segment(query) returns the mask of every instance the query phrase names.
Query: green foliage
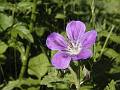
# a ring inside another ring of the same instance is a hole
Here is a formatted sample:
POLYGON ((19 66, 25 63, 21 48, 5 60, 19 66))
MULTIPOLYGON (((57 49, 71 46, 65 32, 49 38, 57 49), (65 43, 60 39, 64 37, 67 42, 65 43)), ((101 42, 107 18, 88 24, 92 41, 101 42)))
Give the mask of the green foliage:
POLYGON ((88 85, 81 87, 81 90, 92 90, 93 87, 91 85, 88 85))
MULTIPOLYGON (((14 8, 12 4, 7 2, 0 2, 0 11, 4 11, 4 10, 13 10, 14 8)), ((2 0, 3 1, 3 0, 2 0)), ((4 1, 5 1, 5 0, 4 1)))
POLYGON ((65 15, 60 13, 59 13, 54 17, 57 19, 63 19, 64 20, 65 19, 65 15))
POLYGON ((115 60, 120 60, 120 54, 115 51, 115 50, 108 48, 106 48, 104 52, 104 56, 105 55, 110 58, 117 59, 115 60))
POLYGON ((15 38, 17 38, 17 34, 18 35, 23 39, 26 39, 31 42, 33 43, 34 42, 33 37, 30 32, 30 30, 28 30, 24 25, 17 23, 19 24, 16 24, 14 25, 12 30, 11 31, 11 36, 15 38))
MULTIPOLYGON (((120 36, 119 36, 114 33, 112 33, 110 37, 110 41, 111 40, 116 43, 119 44, 120 44, 120 36)), ((102 31, 100 34, 100 36, 107 37, 107 36, 109 32, 105 31, 102 31)))
POLYGON ((62 34, 62 35, 66 37, 66 33, 65 31, 66 25, 69 21, 74 20, 79 20, 83 21, 86 25, 87 31, 94 29, 98 32, 97 40, 94 46, 93 51, 93 57, 87 60, 80 60, 80 73, 78 70, 78 62, 71 63, 71 65, 76 74, 80 76, 80 86, 81 90, 116 90, 116 84, 119 90, 120 85, 116 82, 120 80, 119 76, 120 74, 120 29, 119 31, 120 25, 120 14, 119 10, 120 6, 120 0, 0 0, 0 66, 0 90, 13 90, 16 88, 23 90, 75 90, 74 83, 75 85, 75 81, 73 76, 68 69, 64 70, 58 70, 54 68, 51 64, 51 59, 57 51, 53 51, 49 50, 46 46, 46 39, 49 34, 53 32, 58 32, 62 34), (110 35, 110 36, 104 48, 103 47, 106 40, 106 38, 110 35), (110 34, 111 26, 115 26, 113 30, 110 34), (19 78, 21 73, 23 74, 21 79, 19 78), (89 79, 88 80, 87 75, 89 75, 89 79), (112 82, 108 83, 110 79, 112 82), (102 48, 103 51, 101 55, 102 48), (3 82, 7 81, 8 83, 3 82))
POLYGON ((6 56, 4 54, 6 51, 8 47, 8 46, 5 42, 1 41, 0 42, 0 64, 3 64, 6 58, 6 56))
POLYGON ((47 87, 55 87, 55 83, 57 83, 58 81, 58 83, 62 81, 63 81, 60 77, 56 76, 58 75, 58 72, 54 69, 50 68, 52 69, 47 73, 49 74, 45 76, 41 81, 41 85, 47 85, 47 87))
POLYGON ((110 80, 112 81, 107 85, 109 86, 106 86, 104 90, 116 90, 115 86, 116 82, 114 80, 110 80))
POLYGON ((0 32, 4 31, 11 26, 12 26, 13 22, 13 20, 12 16, 8 16, 2 13, 0 13, 0 32))
MULTIPOLYGON (((2 90, 13 90, 15 87, 19 87, 20 89, 22 89, 22 85, 26 85, 27 87, 31 87, 31 88, 28 89, 32 89, 32 88, 35 88, 34 85, 39 85, 40 82, 39 80, 35 80, 30 78, 27 79, 23 79, 23 80, 14 80, 14 81, 9 81, 8 84, 2 90), (32 87, 33 86, 33 87, 32 87)), ((38 87, 37 87, 38 88, 38 87)))
POLYGON ((45 54, 41 54, 37 56, 30 59, 28 67, 28 72, 29 74, 37 76, 40 80, 42 76, 46 74, 50 65, 48 59, 45 54))
POLYGON ((36 27, 35 30, 36 34, 40 37, 42 37, 44 34, 46 30, 47 32, 47 28, 45 27, 36 27))
POLYGON ((34 3, 30 2, 26 2, 28 1, 24 2, 19 2, 17 5, 17 9, 20 11, 24 12, 29 11, 30 12, 32 8, 32 4, 34 3))
POLYGON ((105 2, 104 7, 104 8, 107 13, 113 13, 120 14, 118 11, 119 10, 120 2, 119 0, 104 0, 104 4, 105 2), (111 8, 111 6, 112 6, 112 7, 111 8))
POLYGON ((2 54, 7 50, 8 46, 5 42, 1 41, 0 42, 0 54, 2 54))

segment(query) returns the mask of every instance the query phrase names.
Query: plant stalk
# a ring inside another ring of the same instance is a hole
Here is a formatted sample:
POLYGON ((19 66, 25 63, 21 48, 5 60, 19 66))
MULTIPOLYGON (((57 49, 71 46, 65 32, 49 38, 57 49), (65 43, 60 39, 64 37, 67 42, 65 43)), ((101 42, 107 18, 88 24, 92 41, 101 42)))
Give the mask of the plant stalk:
POLYGON ((0 69, 5 82, 6 85, 7 83, 7 82, 5 78, 5 77, 2 66, 0 63, 0 69))
MULTIPOLYGON (((24 56, 23 54, 22 61, 22 67, 20 72, 19 79, 22 79, 24 77, 25 69, 26 71, 27 61, 28 59, 31 46, 31 44, 30 42, 27 46, 26 51, 24 56)), ((37 4, 37 0, 33 0, 33 4, 31 17, 31 21, 29 27, 30 31, 33 32, 33 29, 36 18, 36 10, 37 4)))
POLYGON ((26 52, 24 56, 22 56, 22 67, 20 72, 19 79, 22 79, 24 77, 25 69, 26 71, 27 61, 29 56, 30 46, 28 45, 26 49, 26 52))
POLYGON ((80 86, 79 81, 77 77, 77 75, 71 67, 68 67, 68 68, 73 76, 75 81, 75 85, 77 90, 80 90, 80 86))
POLYGON ((113 25, 107 37, 103 46, 101 50, 100 54, 99 58, 100 56, 99 61, 103 53, 108 41, 113 30, 115 26, 113 25))
POLYGON ((36 12, 37 4, 37 0, 33 0, 33 5, 32 9, 31 20, 29 28, 32 33, 33 31, 34 23, 36 19, 36 12))

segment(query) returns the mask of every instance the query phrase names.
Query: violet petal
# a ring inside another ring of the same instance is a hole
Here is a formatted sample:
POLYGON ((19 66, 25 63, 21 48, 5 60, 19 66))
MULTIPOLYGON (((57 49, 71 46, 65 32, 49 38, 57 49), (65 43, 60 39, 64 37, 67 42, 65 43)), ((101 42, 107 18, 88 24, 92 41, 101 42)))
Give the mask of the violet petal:
POLYGON ((55 54, 52 59, 52 64, 55 68, 60 69, 65 69, 69 67, 69 64, 71 60, 71 56, 70 58, 67 54, 60 52, 59 52, 55 54))
POLYGON ((66 27, 66 31, 67 35, 70 40, 76 40, 81 37, 79 36, 82 36, 82 33, 83 35, 86 29, 86 27, 84 23, 80 21, 72 21, 68 23, 66 27))
POLYGON ((92 56, 92 51, 89 49, 82 49, 80 53, 77 55, 72 57, 73 61, 74 60, 86 59, 92 56))
POLYGON ((67 44, 63 36, 57 33, 54 32, 48 36, 46 42, 47 47, 52 50, 65 50, 63 49, 67 48, 67 44))
POLYGON ((92 30, 87 32, 83 35, 82 42, 83 47, 90 48, 95 42, 96 41, 97 33, 95 30, 92 30))

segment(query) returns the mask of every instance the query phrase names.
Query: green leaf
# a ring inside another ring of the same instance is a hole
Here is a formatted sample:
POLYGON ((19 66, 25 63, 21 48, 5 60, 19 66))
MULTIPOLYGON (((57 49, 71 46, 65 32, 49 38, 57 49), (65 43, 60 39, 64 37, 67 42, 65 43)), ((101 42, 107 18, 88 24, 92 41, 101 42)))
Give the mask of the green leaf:
POLYGON ((40 81, 39 80, 35 80, 30 78, 25 79, 19 80, 20 79, 13 81, 9 81, 8 84, 1 90, 12 90, 16 87, 18 87, 22 89, 22 86, 20 85, 26 85, 30 87, 30 86, 35 85, 39 85, 40 83, 40 81))
POLYGON ((114 66, 110 69, 109 74, 111 74, 120 73, 120 68, 119 64, 117 65, 112 65, 114 66))
POLYGON ((119 10, 120 6, 120 0, 115 0, 117 1, 111 0, 104 0, 104 6, 105 12, 113 14, 112 13, 120 14, 119 10), (111 8, 111 6, 112 6, 112 7, 111 8))
POLYGON ((63 83, 56 83, 56 85, 55 90, 69 90, 70 89, 68 85, 69 84, 63 83))
POLYGON ((65 19, 66 16, 65 15, 61 13, 56 13, 58 14, 54 17, 57 19, 65 19))
MULTIPOLYGON (((8 2, 0 2, 0 11, 9 10, 13 10, 14 9, 13 4, 12 4, 8 2)), ((1 0, 3 1, 5 0, 1 0)))
POLYGON ((36 75, 40 80, 42 76, 46 74, 50 65, 49 61, 48 60, 48 59, 45 54, 41 54, 39 55, 34 57, 30 59, 28 67, 28 73, 32 75, 36 75))
POLYGON ((47 28, 45 27, 36 27, 35 30, 36 34, 40 37, 44 35, 45 31, 47 31, 47 28))
POLYGON ((39 90, 41 88, 39 87, 31 87, 27 88, 27 90, 39 90))
POLYGON ((68 90, 69 89, 68 84, 69 83, 65 83, 67 82, 63 79, 65 78, 60 77, 58 72, 55 68, 51 67, 52 68, 49 68, 48 74, 46 76, 45 75, 41 81, 41 85, 47 85, 47 87, 52 87, 56 90, 68 90))
POLYGON ((94 90, 92 88, 94 87, 91 85, 86 85, 79 88, 82 90, 94 90))
MULTIPOLYGON (((118 36, 114 33, 111 33, 110 40, 111 40, 116 43, 120 44, 120 36, 118 36)), ((103 37, 101 36, 107 37, 109 33, 110 32, 105 31, 101 31, 103 32, 99 33, 99 36, 103 37)))
POLYGON ((115 86, 116 82, 114 80, 110 80, 112 81, 107 85, 109 86, 106 86, 104 90, 116 90, 115 86))
POLYGON ((47 85, 47 87, 54 87, 54 85, 57 81, 58 82, 63 81, 59 76, 58 78, 58 73, 56 71, 52 71, 48 73, 49 74, 45 76, 41 81, 41 85, 47 85), (53 83, 54 83, 54 84, 53 84, 53 83))
POLYGON ((12 16, 8 16, 2 13, 0 13, 0 32, 1 32, 5 30, 9 27, 12 26, 13 22, 13 20, 12 16))
POLYGON ((14 81, 9 81, 9 83, 1 90, 12 90, 16 87, 19 87, 20 83, 20 81, 18 80, 14 81))
POLYGON ((4 53, 7 49, 8 47, 8 45, 1 41, 0 42, 0 54, 4 53))
POLYGON ((0 54, 0 64, 4 64, 5 62, 6 56, 2 54, 0 54))
POLYGON ((119 60, 120 58, 120 54, 115 51, 116 50, 109 48, 107 48, 105 49, 103 54, 108 57, 110 58, 114 58, 115 60, 115 58, 119 60))
POLYGON ((17 9, 24 12, 28 10, 29 11, 31 11, 33 3, 31 2, 26 1, 26 3, 24 0, 23 2, 19 2, 17 5, 17 9))
POLYGON ((11 39, 8 41, 9 48, 10 47, 12 47, 16 49, 20 52, 21 56, 24 56, 25 54, 25 48, 22 42, 11 39))
POLYGON ((34 42, 32 34, 30 32, 30 30, 29 30, 23 25, 19 23, 19 24, 14 25, 12 30, 11 33, 12 37, 15 37, 16 38, 18 34, 22 39, 23 39, 23 38, 28 40, 29 41, 33 43, 34 42))
POLYGON ((63 80, 68 83, 70 84, 75 83, 75 81, 73 75, 69 73, 70 74, 67 74, 65 75, 63 80))

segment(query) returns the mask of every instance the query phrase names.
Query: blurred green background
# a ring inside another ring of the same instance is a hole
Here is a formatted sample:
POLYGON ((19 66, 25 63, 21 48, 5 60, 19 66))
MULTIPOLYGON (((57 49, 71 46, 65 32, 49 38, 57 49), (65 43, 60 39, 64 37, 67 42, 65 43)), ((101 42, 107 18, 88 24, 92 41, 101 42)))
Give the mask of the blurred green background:
MULTIPOLYGON (((51 58, 55 52, 49 50, 46 46, 46 39, 49 34, 53 32, 57 32, 65 35, 65 31, 66 25, 69 21, 74 20, 79 20, 85 23, 87 27, 86 31, 93 29, 95 29, 98 33, 97 41, 93 48, 94 55, 90 60, 81 61, 81 65, 85 65, 87 69, 91 72, 91 78, 83 83, 81 86, 81 90, 120 90, 120 0, 0 0, 0 90, 75 90, 73 83, 74 81, 71 75, 68 70, 64 71, 65 70, 57 70, 51 66, 50 62, 51 58)), ((75 63, 72 63, 74 69, 77 70, 75 63)), ((81 73, 81 79, 83 76, 81 73)), ((80 71, 83 72, 83 69, 80 71)))

